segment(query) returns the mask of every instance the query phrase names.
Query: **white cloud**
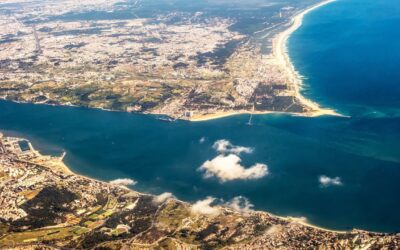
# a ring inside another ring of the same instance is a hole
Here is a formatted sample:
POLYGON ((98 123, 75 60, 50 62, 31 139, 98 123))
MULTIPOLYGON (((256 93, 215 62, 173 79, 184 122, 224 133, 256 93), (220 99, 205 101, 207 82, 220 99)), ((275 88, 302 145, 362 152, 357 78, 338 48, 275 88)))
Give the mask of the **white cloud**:
POLYGON ((253 148, 240 146, 233 145, 230 141, 226 140, 219 140, 214 143, 213 147, 217 152, 225 154, 229 154, 231 153, 239 155, 239 154, 244 153, 251 153, 253 152, 253 148))
POLYGON ((238 197, 234 197, 231 201, 227 202, 224 204, 225 206, 230 208, 237 212, 246 214, 252 212, 253 210, 254 205, 250 203, 248 199, 242 196, 236 196, 238 197))
POLYGON ((159 195, 154 197, 153 201, 156 203, 162 203, 168 200, 169 199, 175 199, 175 197, 172 193, 166 192, 164 193, 163 193, 159 195))
POLYGON ((201 139, 200 137, 199 143, 201 144, 205 142, 206 141, 206 137, 202 137, 201 139))
POLYGON ((332 186, 339 186, 343 185, 343 184, 340 177, 335 177, 333 178, 323 175, 319 177, 319 181, 321 185, 321 186, 325 187, 332 186))
POLYGON ((206 199, 198 201, 192 205, 191 210, 192 213, 196 214, 200 214, 212 216, 216 216, 219 215, 220 211, 217 207, 212 207, 211 205, 215 200, 215 198, 210 196, 206 198, 206 199))
POLYGON ((268 170, 267 165, 258 163, 246 169, 245 167, 241 165, 241 158, 233 154, 228 155, 220 155, 211 160, 207 160, 199 169, 201 171, 205 171, 204 178, 216 177, 222 182, 224 182, 239 179, 245 180, 262 178, 268 174, 268 170))
POLYGON ((133 180, 134 179, 124 178, 120 178, 122 179, 118 179, 108 182, 113 185, 124 186, 132 186, 137 184, 137 181, 133 180))

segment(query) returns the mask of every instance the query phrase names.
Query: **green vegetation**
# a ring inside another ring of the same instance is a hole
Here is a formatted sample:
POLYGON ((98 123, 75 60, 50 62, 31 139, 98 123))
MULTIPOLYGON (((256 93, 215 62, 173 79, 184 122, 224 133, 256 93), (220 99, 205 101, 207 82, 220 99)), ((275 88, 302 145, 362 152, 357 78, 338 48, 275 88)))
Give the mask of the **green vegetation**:
POLYGON ((87 232, 79 227, 65 227, 63 228, 55 228, 29 231, 25 232, 21 232, 9 234, 4 237, 0 239, 0 246, 12 246, 16 244, 26 243, 31 242, 45 241, 60 240, 64 239, 68 237, 76 237, 83 233, 87 232))
POLYGON ((168 202, 158 215, 156 221, 158 223, 168 228, 173 230, 178 228, 178 227, 182 225, 182 222, 185 218, 190 217, 190 212, 188 208, 184 204, 180 204, 173 202, 168 202))

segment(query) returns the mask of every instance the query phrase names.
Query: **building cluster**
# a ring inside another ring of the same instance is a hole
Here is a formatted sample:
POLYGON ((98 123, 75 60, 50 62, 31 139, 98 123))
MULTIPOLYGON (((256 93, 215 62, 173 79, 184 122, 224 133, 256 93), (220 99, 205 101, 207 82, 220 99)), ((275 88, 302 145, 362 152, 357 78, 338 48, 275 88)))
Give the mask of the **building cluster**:
POLYGON ((14 16, 19 19, 24 19, 28 17, 33 17, 35 21, 46 20, 48 16, 61 15, 72 12, 87 11, 113 11, 119 7, 114 4, 119 3, 123 3, 127 0, 96 0, 82 1, 78 2, 74 0, 63 0, 61 3, 50 0, 33 1, 29 0, 1 0, 1 7, 4 12, 13 13, 13 17, 14 16))
POLYGON ((60 186, 61 183, 69 187, 69 189, 80 197, 69 204, 71 210, 76 212, 77 210, 86 212, 93 208, 96 204, 97 200, 96 196, 99 194, 106 194, 112 192, 112 186, 104 185, 100 182, 87 179, 87 178, 72 174, 63 163, 60 157, 45 156, 36 151, 27 140, 13 137, 0 136, 0 188, 2 191, 0 195, 0 202, 2 209, 0 209, 0 218, 11 221, 17 221, 27 216, 26 212, 20 206, 36 195, 44 188, 50 186, 60 186), (24 143, 28 143, 29 147, 25 147, 24 143))
POLYGON ((104 5, 104 0, 96 0, 82 6, 80 10, 76 11, 79 4, 72 1, 66 1, 61 5, 51 1, 47 5, 37 2, 24 4, 24 9, 9 7, 8 11, 0 13, 0 82, 0 98, 26 102, 81 106, 105 109, 168 115, 173 118, 190 119, 195 116, 224 112, 251 111, 254 107, 256 111, 307 112, 304 105, 297 99, 293 83, 284 65, 277 64, 270 50, 267 55, 264 47, 272 44, 271 40, 274 34, 290 21, 290 16, 277 17, 276 13, 271 15, 264 24, 269 26, 254 34, 257 38, 246 35, 233 28, 237 20, 231 17, 210 15, 202 12, 193 13, 182 11, 139 17, 132 14, 126 16, 125 10, 120 11, 125 18, 113 18, 123 5, 113 5, 113 0, 104 5), (286 89, 277 88, 274 92, 256 91, 265 86, 276 86, 286 85, 286 89), (95 11, 104 11, 102 18, 91 18, 95 11))

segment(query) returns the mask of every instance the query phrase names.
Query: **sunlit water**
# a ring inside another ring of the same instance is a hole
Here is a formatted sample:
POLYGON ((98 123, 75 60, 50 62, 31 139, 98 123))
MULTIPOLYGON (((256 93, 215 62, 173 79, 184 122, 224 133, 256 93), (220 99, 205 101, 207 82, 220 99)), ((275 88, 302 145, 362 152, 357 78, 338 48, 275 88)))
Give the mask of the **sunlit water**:
POLYGON ((312 223, 334 229, 362 228, 377 231, 400 231, 400 218, 398 211, 400 204, 400 70, 400 28, 400 5, 394 0, 340 0, 313 12, 305 18, 304 25, 289 39, 289 50, 295 66, 307 80, 306 96, 352 117, 350 118, 329 117, 311 118, 294 117, 283 115, 270 115, 253 117, 252 126, 245 125, 250 117, 246 115, 199 123, 180 122, 168 123, 157 120, 150 116, 76 108, 0 102, 0 128, 8 134, 23 136, 31 140, 34 146, 44 153, 59 154, 63 151, 67 152, 66 163, 76 172, 104 180, 120 178, 132 178, 139 182, 134 189, 155 194, 171 192, 181 199, 191 201, 213 196, 227 200, 239 195, 245 196, 259 209, 266 210, 279 215, 304 216, 312 223), (197 169, 206 161, 218 155, 211 146, 217 139, 226 139, 235 144, 254 148, 254 153, 241 155, 243 165, 250 166, 256 163, 268 164, 269 175, 256 180, 240 180, 222 183, 215 178, 205 179, 197 169), (318 179, 322 175, 341 178, 342 185, 322 187, 318 179))

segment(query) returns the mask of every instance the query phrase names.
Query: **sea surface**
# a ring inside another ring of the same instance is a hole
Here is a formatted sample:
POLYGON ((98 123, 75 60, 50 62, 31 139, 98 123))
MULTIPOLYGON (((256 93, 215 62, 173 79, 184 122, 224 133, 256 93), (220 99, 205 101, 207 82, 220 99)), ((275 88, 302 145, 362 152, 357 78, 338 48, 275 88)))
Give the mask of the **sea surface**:
POLYGON ((304 94, 308 97, 351 117, 328 117, 309 118, 284 115, 266 115, 253 117, 252 126, 246 125, 249 119, 248 114, 210 121, 192 123, 181 121, 169 123, 158 120, 151 116, 68 107, 59 107, 14 103, 0 100, 0 129, 7 134, 22 136, 30 140, 42 153, 57 155, 67 151, 66 162, 75 172, 106 181, 121 178, 132 178, 138 182, 134 189, 155 194, 170 192, 182 200, 193 201, 212 196, 227 200, 240 195, 247 197, 257 210, 265 210, 279 215, 305 217, 311 223, 332 229, 350 229, 355 228, 389 232, 400 231, 400 31, 400 5, 397 0, 340 0, 320 8, 305 17, 303 26, 290 37, 288 44, 290 55, 297 69, 305 78, 304 94), (254 148, 254 153, 241 155, 243 166, 250 166, 256 163, 268 164, 268 176, 255 180, 239 180, 222 183, 215 178, 205 179, 198 169, 205 161, 212 159, 218 155, 211 146, 218 139, 226 139, 234 144, 254 148), (322 186, 318 179, 322 175, 341 178, 342 185, 322 186))

